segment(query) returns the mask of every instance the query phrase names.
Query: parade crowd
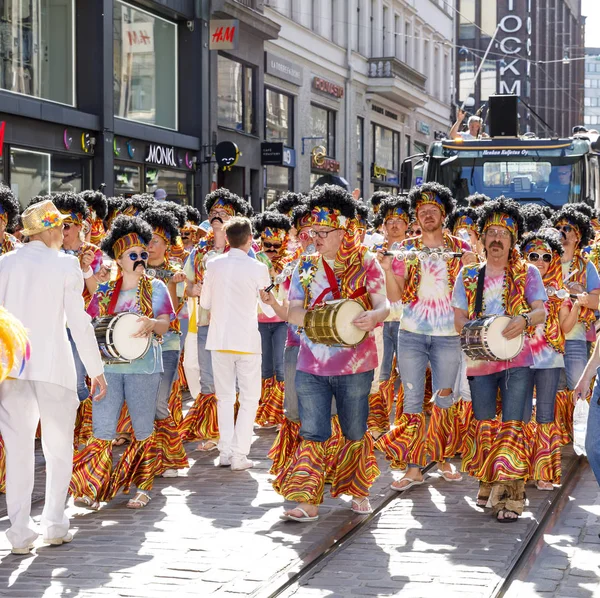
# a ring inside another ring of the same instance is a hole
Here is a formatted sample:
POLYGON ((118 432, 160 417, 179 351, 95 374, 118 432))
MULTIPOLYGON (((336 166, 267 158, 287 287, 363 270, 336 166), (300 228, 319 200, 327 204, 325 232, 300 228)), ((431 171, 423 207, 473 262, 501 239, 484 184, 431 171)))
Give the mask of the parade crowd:
POLYGON ((448 188, 427 182, 404 196, 377 192, 366 203, 339 186, 322 185, 307 195, 289 192, 256 216, 248 202, 226 189, 217 189, 205 197, 206 222, 197 210, 146 194, 107 199, 101 192, 61 193, 33 198, 23 213, 9 187, 0 186, 0 351, 0 490, 5 491, 11 527, 7 533, 15 554, 28 554, 39 532, 30 517, 35 437, 40 437, 46 461, 46 500, 41 525, 46 541, 56 545, 72 540, 64 507, 68 491, 75 504, 94 512, 121 492, 133 493, 126 506, 138 510, 149 504, 155 477, 173 477, 189 466, 184 443, 219 457, 215 465, 241 472, 254 466, 249 457, 254 426, 272 429, 271 470, 274 490, 292 504, 281 518, 302 523, 316 520, 326 487, 333 497, 349 495, 353 512, 370 514, 369 489, 380 474, 375 455, 379 450, 401 476, 390 485, 400 493, 425 482, 422 470, 432 460, 447 483, 459 483, 465 473, 480 481, 475 503, 502 523, 514 522, 524 511, 527 481, 548 492, 561 483, 561 448, 573 440, 573 405, 578 399, 591 401, 586 450, 595 475, 600 480, 600 387, 593 385, 600 359, 595 326, 600 294, 600 218, 587 204, 569 204, 558 210, 475 194, 459 207, 448 188), (184 415, 181 398, 188 389, 194 402, 184 415), (450 462, 460 454, 460 471, 450 462))

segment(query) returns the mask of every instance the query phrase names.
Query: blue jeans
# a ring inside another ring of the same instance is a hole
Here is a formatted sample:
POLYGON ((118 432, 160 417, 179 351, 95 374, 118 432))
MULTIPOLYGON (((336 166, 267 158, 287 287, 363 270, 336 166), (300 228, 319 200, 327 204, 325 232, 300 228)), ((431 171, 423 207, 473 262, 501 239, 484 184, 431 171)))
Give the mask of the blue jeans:
POLYGON ((335 376, 319 376, 300 371, 296 372, 295 380, 299 406, 299 412, 301 424, 300 435, 303 439, 319 442, 325 442, 331 435, 331 414, 332 397, 335 396, 338 415, 343 434, 347 440, 354 441, 362 439, 367 430, 367 419, 369 411, 368 398, 375 371, 371 370, 363 373, 335 376))
POLYGON ((161 420, 166 418, 170 415, 168 402, 172 386, 177 378, 178 374, 178 368, 180 351, 172 350, 162 352, 163 364, 163 371, 159 387, 157 401, 155 420, 161 420))
MULTIPOLYGON (((426 368, 430 364, 432 375, 432 385, 434 394, 443 389, 453 389, 459 372, 461 355, 460 340, 458 336, 437 336, 423 335, 406 331, 400 330, 398 336, 397 353, 397 359, 404 389, 404 412, 409 414, 421 413, 424 397, 426 368)), ((450 407, 453 401, 453 392, 443 397, 436 397, 436 404, 444 409, 450 407)))
POLYGON ((294 422, 299 422, 298 396, 296 390, 295 381, 297 361, 299 350, 299 346, 286 346, 284 352, 284 365, 285 375, 284 398, 284 411, 287 419, 294 422))
POLYGON ((565 346, 564 363, 565 361, 566 380, 567 388, 570 390, 574 389, 583 373, 588 359, 587 342, 584 340, 567 340, 565 346))
POLYGON ((502 418, 503 422, 515 420, 523 421, 526 410, 527 404, 531 402, 531 396, 533 372, 530 367, 515 367, 493 374, 468 377, 471 393, 473 412, 476 419, 481 420, 495 419, 496 413, 496 400, 498 388, 500 389, 502 404, 502 418))
POLYGON ((162 374, 158 373, 150 374, 122 374, 106 372, 105 376, 107 383, 107 393, 104 399, 93 403, 93 437, 104 440, 113 440, 116 434, 116 429, 123 404, 126 402, 134 431, 136 440, 140 441, 149 437, 153 433, 158 391, 162 374))
POLYGON ((67 329, 67 335, 71 345, 75 365, 77 380, 77 394, 80 402, 88 398, 90 392, 86 383, 86 370, 77 350, 76 345, 68 327, 67 329))
POLYGON ((181 332, 180 341, 180 350, 183 350, 189 329, 189 318, 183 318, 181 319, 180 320, 180 328, 181 332))
POLYGON ((550 423, 554 421, 555 402, 559 384, 562 368, 536 369, 532 369, 530 396, 525 409, 524 420, 526 422, 530 421, 532 413, 532 407, 533 391, 535 387, 536 403, 536 422, 541 424, 546 423, 550 423))
POLYGON ((600 391, 600 384, 599 382, 600 370, 597 373, 592 395, 590 402, 585 445, 588 460, 599 485, 600 483, 600 391))
POLYGON ((392 370, 393 358, 396 353, 399 327, 400 322, 396 321, 392 321, 388 322, 384 322, 383 329, 383 355, 379 377, 379 383, 390 379, 392 370))
POLYGON ((262 358, 261 375, 263 379, 267 379, 276 376, 277 381, 283 381, 285 376, 284 359, 284 353, 287 336, 287 323, 283 322, 267 323, 259 322, 258 327, 261 335, 262 347, 262 358))
POLYGON ((215 392, 212 364, 211 352, 206 350, 206 344, 209 326, 198 326, 197 334, 198 352, 198 357, 200 373, 200 385, 202 394, 211 394, 215 392))

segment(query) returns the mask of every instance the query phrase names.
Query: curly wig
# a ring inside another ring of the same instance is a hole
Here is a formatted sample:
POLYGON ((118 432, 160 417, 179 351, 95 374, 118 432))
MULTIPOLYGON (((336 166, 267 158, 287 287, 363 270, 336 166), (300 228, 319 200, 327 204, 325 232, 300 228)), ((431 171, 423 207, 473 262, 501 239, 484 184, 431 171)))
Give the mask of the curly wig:
POLYGON ((184 226, 187 220, 187 211, 185 207, 181 205, 171 201, 156 201, 152 207, 153 208, 158 208, 166 211, 172 214, 178 224, 179 229, 184 226))
POLYGON ((237 215, 247 216, 249 203, 226 188, 220 188, 206 195, 204 205, 206 213, 210 212, 214 204, 220 199, 227 204, 231 205, 237 215))
POLYGON ((307 203, 307 197, 305 194, 293 192, 289 192, 284 194, 281 198, 274 202, 269 208, 269 210, 273 210, 290 217, 294 208, 300 205, 307 203))
POLYGON ((564 250, 558 235, 550 229, 546 229, 533 232, 527 232, 522 238, 519 244, 521 252, 524 253, 526 246, 535 239, 539 239, 548 245, 554 253, 555 252, 562 257, 564 250))
POLYGON ((459 207, 449 214, 446 219, 445 226, 453 235, 456 222, 462 217, 466 217, 471 218, 475 226, 477 225, 479 216, 479 212, 477 209, 470 207, 459 207))
POLYGON ((484 229, 487 222, 493 215, 499 213, 506 214, 514 220, 517 226, 517 239, 513 239, 513 243, 518 242, 524 233, 524 220, 521 212, 521 208, 519 204, 513 200, 500 195, 495 199, 485 203, 479 210, 479 218, 478 222, 480 234, 483 234, 484 229))
POLYGON ((356 201, 356 205, 357 219, 361 222, 367 227, 370 225, 369 219, 370 211, 368 205, 362 201, 356 201))
POLYGON ((371 197, 369 201, 371 205, 374 212, 377 212, 380 207, 381 203, 385 200, 391 197, 390 193, 383 191, 376 191, 371 197))
POLYGON ((55 206, 63 213, 74 213, 81 216, 81 220, 85 220, 89 215, 88 205, 82 196, 78 194, 66 192, 67 193, 58 193, 51 196, 51 198, 55 206))
POLYGON ((134 212, 133 216, 134 215, 139 215, 143 212, 148 209, 153 205, 154 201, 152 197, 147 194, 137 194, 128 198, 124 198, 123 202, 121 206, 121 211, 126 212, 124 211, 134 212))
POLYGON ((548 219, 541 206, 534 204, 527 204, 522 207, 522 212, 525 223, 525 230, 529 232, 538 230, 547 224, 548 219))
POLYGON ((268 210, 256 215, 252 220, 255 238, 259 238, 264 231, 268 227, 272 229, 280 229, 286 231, 286 233, 290 231, 292 224, 289 217, 276 211, 268 210))
POLYGON ((309 206, 311 210, 317 206, 332 209, 336 209, 340 211, 341 215, 351 219, 356 218, 356 202, 350 193, 338 185, 325 184, 312 190, 309 196, 309 206))
POLYGON ((595 211, 593 207, 584 202, 576 202, 578 203, 567 204, 569 205, 577 210, 583 214, 589 219, 593 219, 595 215, 595 211))
POLYGON ((466 198, 467 206, 473 208, 478 208, 484 205, 484 204, 492 199, 484 194, 478 193, 474 193, 466 198))
POLYGON ((298 205, 293 209, 291 219, 292 225, 299 231, 301 227, 301 221, 305 218, 310 215, 311 211, 307 203, 302 204, 298 205))
POLYGON ((99 191, 89 190, 85 190, 78 194, 80 195, 86 203, 88 207, 95 212, 97 217, 102 220, 107 217, 108 209, 108 202, 106 196, 99 191))
POLYGON ((570 225, 575 226, 579 230, 580 236, 579 248, 582 248, 589 244, 590 240, 594 238, 594 232, 589 218, 580 211, 568 203, 559 211, 555 213, 552 219, 552 222, 555 227, 560 222, 566 220, 570 225))
POLYGON ((440 199, 444 207, 445 213, 447 216, 455 209, 456 203, 449 189, 441 184, 434 182, 428 182, 420 186, 416 186, 411 189, 408 195, 408 199, 410 203, 412 210, 416 212, 416 208, 422 194, 426 192, 434 193, 440 199))
POLYGON ((7 215, 7 227, 14 227, 16 224, 19 216, 20 206, 11 189, 7 186, 3 184, 0 184, 0 206, 7 215))
POLYGON ((189 205, 185 206, 186 214, 186 222, 190 222, 194 225, 199 226, 202 221, 202 218, 199 210, 192 206, 189 205))
POLYGON ((102 241, 101 248, 111 259, 115 259, 115 255, 113 249, 114 244, 121 238, 131 233, 137 233, 146 245, 151 241, 153 233, 152 228, 147 222, 138 217, 131 217, 124 215, 119 215, 114 221, 106 236, 102 241))
POLYGON ((178 223, 175 217, 171 212, 162 209, 162 207, 152 207, 144 212, 141 216, 142 220, 148 223, 152 228, 154 230, 159 228, 163 230, 170 241, 174 242, 179 233, 178 223))
POLYGON ((377 215, 381 220, 382 224, 388 213, 400 208, 406 213, 409 220, 411 219, 411 206, 407 197, 400 195, 390 195, 381 202, 379 211, 377 215))

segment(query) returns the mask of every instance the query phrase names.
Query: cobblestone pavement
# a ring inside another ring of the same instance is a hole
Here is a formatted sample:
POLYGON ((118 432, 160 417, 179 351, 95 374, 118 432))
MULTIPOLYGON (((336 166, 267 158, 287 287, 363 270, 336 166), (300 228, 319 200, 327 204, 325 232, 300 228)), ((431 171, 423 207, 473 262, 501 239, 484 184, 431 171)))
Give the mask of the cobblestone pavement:
MULTIPOLYGON (((275 436, 274 430, 259 430, 250 455, 259 464, 254 470, 235 472, 213 466, 216 453, 191 452, 195 445, 188 445, 191 467, 182 478, 156 480, 152 501, 144 510, 134 511, 125 508, 126 497, 121 494, 95 514, 70 506, 75 540, 70 544, 52 548, 39 543, 30 557, 12 556, 3 533, 8 525, 6 517, 0 520, 0 596, 29 598, 48 597, 163 597, 171 593, 177 596, 212 597, 267 596, 278 581, 284 581, 331 536, 339 537, 358 516, 351 514, 348 502, 327 497, 318 522, 301 525, 279 521, 284 502, 270 487, 266 454, 275 436)), ((291 587, 287 595, 304 596, 415 596, 441 595, 483 596, 503 578, 521 542, 536 524, 533 518, 547 502, 547 495, 528 488, 530 503, 525 517, 516 524, 498 525, 489 515, 474 507, 475 483, 467 479, 460 483, 449 483, 432 473, 426 485, 413 489, 391 504, 352 540, 299 587, 291 587)), ((372 491, 374 507, 388 496, 393 475, 380 458, 382 473, 372 491)), ((38 496, 43 486, 43 467, 39 468, 36 490, 38 496)), ((41 504, 34 505, 33 516, 39 520, 41 504)), ((4 508, 4 498, 0 498, 0 514, 4 508)), ((590 498, 594 488, 589 485, 587 491, 590 498)))
POLYGON ((588 464, 584 464, 580 478, 565 507, 551 524, 544 535, 543 544, 523 579, 515 580, 505 596, 512 598, 532 595, 562 598, 591 598, 600 596, 600 508, 600 494, 597 482, 588 464))

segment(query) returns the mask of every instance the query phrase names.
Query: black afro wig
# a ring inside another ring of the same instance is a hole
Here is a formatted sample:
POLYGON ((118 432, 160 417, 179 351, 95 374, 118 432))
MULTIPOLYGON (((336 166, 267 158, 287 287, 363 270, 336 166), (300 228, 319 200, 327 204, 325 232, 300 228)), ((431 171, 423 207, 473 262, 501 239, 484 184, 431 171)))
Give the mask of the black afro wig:
POLYGON ((468 207, 460 207, 456 209, 451 213, 450 213, 446 219, 445 227, 453 234, 456 222, 463 217, 467 217, 472 219, 474 225, 477 226, 479 217, 479 212, 476 208, 468 207))
POLYGON ((107 216, 108 210, 108 202, 106 196, 99 191, 90 190, 86 190, 79 193, 79 194, 86 203, 89 209, 94 210, 98 218, 103 220, 107 216))
POLYGON ((113 245, 121 238, 130 233, 137 233, 146 245, 151 241, 153 233, 152 228, 147 222, 138 217, 131 217, 124 215, 119 215, 114 221, 106 236, 102 241, 101 248, 111 259, 115 259, 115 255, 113 249, 113 245))
POLYGON ((289 217, 276 211, 268 210, 255 216, 252 220, 255 238, 259 238, 262 233, 268 227, 275 229, 282 229, 289 233, 292 225, 289 217))
POLYGON ((133 211, 135 216, 139 215, 153 205, 154 201, 151 195, 147 194, 137 194, 123 200, 121 207, 121 212, 129 211, 129 212, 133 211))
POLYGON ((406 213, 409 220, 411 219, 411 206, 407 196, 401 195, 388 195, 388 197, 381 202, 379 211, 377 216, 380 217, 382 224, 388 213, 392 212, 398 208, 402 209, 406 213))
POLYGON ((85 220, 89 215, 89 210, 87 204, 80 194, 70 193, 60 193, 52 195, 52 201, 59 210, 64 213, 73 212, 81 216, 82 220, 85 220))
POLYGON ((382 202, 387 199, 391 197, 390 193, 383 191, 376 191, 369 200, 374 212, 377 212, 382 202))
POLYGON ((20 210, 20 206, 11 189, 7 186, 3 184, 0 184, 0 205, 7 216, 7 228, 13 228, 17 223, 20 210))
POLYGON ((189 206, 185 206, 186 214, 186 222, 190 222, 194 225, 198 226, 201 224, 202 220, 201 214, 197 208, 187 205, 189 206))
POLYGON ((559 255, 562 256, 564 252, 563 246, 561 244, 559 235, 551 229, 546 229, 533 232, 527 232, 522 238, 519 245, 522 253, 524 253, 525 247, 531 242, 536 239, 539 239, 546 243, 551 249, 559 255))
POLYGON ((240 215, 248 217, 248 209, 249 203, 226 188, 220 188, 206 195, 204 206, 207 213, 209 213, 216 202, 221 199, 227 204, 231 205, 234 209, 236 215, 240 215))
POLYGON ((444 207, 446 216, 448 215, 455 209, 456 203, 449 189, 441 184, 433 182, 429 182, 422 185, 413 187, 407 196, 412 209, 416 214, 416 208, 422 194, 428 192, 432 193, 440 199, 444 207))
POLYGON ((318 206, 326 208, 339 210, 342 215, 348 218, 352 219, 356 218, 356 202, 350 193, 337 185, 326 184, 312 189, 309 199, 309 206, 311 210, 318 206))
POLYGON ((579 248, 582 248, 589 244, 590 240, 594 238, 594 232, 589 218, 580 211, 571 205, 565 205, 561 210, 555 213, 552 219, 552 223, 556 226, 561 221, 566 221, 573 226, 578 228, 581 238, 579 244, 579 248))
POLYGON ((478 208, 484 205, 484 204, 492 199, 484 194, 478 193, 474 193, 466 198, 467 205, 472 208, 478 208))
POLYGON ((357 219, 362 222, 368 227, 369 225, 369 219, 370 211, 368 205, 362 201, 356 201, 356 205, 357 219))
POLYGON ((290 217, 292 212, 295 207, 307 203, 308 199, 307 196, 301 193, 289 192, 284 194, 281 198, 274 202, 269 208, 269 210, 273 210, 290 217))
POLYGON ((154 207, 145 211, 141 216, 142 220, 148 223, 153 229, 162 228, 172 243, 174 243, 176 238, 179 234, 178 223, 174 215, 170 212, 159 207, 154 207))
POLYGON ((591 220, 595 215, 595 211, 591 206, 584 202, 579 202, 575 203, 569 204, 569 206, 574 208, 583 214, 591 220))
POLYGON ((487 222, 494 214, 499 213, 506 214, 514 220, 517 226, 517 239, 513 239, 513 243, 518 242, 524 233, 524 220, 521 212, 521 208, 519 204, 513 200, 500 195, 495 199, 485 203, 479 210, 479 220, 478 222, 480 234, 482 234, 487 222))
POLYGON ((177 223, 179 228, 183 227, 187 220, 187 211, 185 207, 181 205, 171 201, 158 201, 151 207, 167 211, 173 215, 177 223))
POLYGON ((525 225, 525 230, 529 232, 537 231, 548 223, 548 219, 542 207, 536 204, 527 204, 521 207, 525 225))

